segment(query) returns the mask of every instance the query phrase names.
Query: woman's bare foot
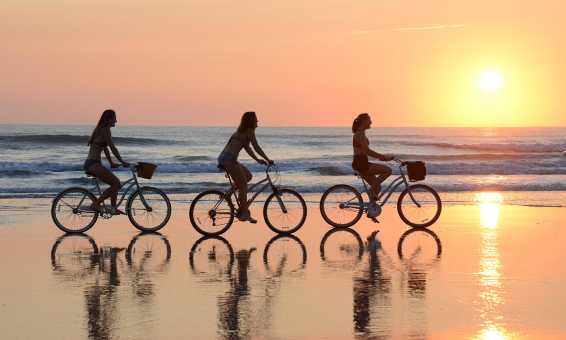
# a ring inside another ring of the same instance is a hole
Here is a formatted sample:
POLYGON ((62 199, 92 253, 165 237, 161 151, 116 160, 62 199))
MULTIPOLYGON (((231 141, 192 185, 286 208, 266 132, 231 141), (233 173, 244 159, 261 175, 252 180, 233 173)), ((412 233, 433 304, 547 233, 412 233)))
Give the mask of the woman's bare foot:
POLYGON ((111 207, 111 214, 114 215, 124 215, 125 213, 119 209, 115 207, 111 207))
POLYGON ((252 217, 251 216, 249 210, 242 210, 238 212, 237 217, 240 221, 246 221, 254 224, 257 223, 257 220, 252 217))

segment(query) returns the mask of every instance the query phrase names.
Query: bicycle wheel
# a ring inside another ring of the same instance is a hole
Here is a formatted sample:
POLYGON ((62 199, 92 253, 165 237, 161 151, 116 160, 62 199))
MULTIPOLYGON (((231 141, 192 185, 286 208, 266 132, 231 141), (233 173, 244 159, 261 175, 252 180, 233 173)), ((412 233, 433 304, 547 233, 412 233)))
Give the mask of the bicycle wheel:
POLYGON ((155 232, 145 233, 143 232, 133 237, 129 244, 126 251, 126 258, 128 265, 134 267, 138 270, 148 272, 161 272, 169 261, 171 257, 171 247, 169 242, 166 237, 159 233, 155 232))
POLYGON ((359 192, 352 186, 342 184, 333 186, 324 192, 320 202, 320 208, 321 214, 324 220, 333 227, 342 228, 346 228, 351 226, 358 222, 363 213, 363 200, 359 192))
POLYGON ((78 187, 73 187, 65 190, 58 194, 52 202, 51 213, 52 218, 56 226, 61 230, 67 233, 82 233, 90 229, 96 223, 98 216, 98 212, 90 208, 96 200, 94 195, 86 189, 78 187))
POLYGON ((272 193, 266 200, 264 206, 263 213, 265 221, 268 227, 273 231, 280 234, 290 234, 300 229, 306 220, 307 212, 306 203, 299 193, 290 189, 280 189, 272 193))
POLYGON ((223 281, 231 273, 233 264, 235 259, 233 248, 227 240, 220 236, 204 236, 196 241, 189 253, 189 261, 192 272, 202 278, 206 281, 213 282, 223 281))
POLYGON ((170 219, 171 213, 171 204, 166 194, 158 188, 144 186, 131 195, 128 199, 126 208, 128 217, 131 223, 138 229, 145 232, 151 232, 156 231, 164 227, 170 219))
POLYGON ((206 236, 215 236, 223 233, 232 225, 234 218, 234 208, 232 202, 228 199, 225 198, 225 194, 220 191, 214 190, 210 190, 201 193, 194 198, 189 209, 189 215, 190 221, 195 230, 206 236))
POLYGON ((275 235, 266 245, 263 254, 263 259, 266 270, 277 277, 287 274, 292 274, 300 271, 305 268, 307 260, 307 251, 302 241, 297 237, 293 235, 275 235))
POLYGON ((430 187, 422 184, 418 184, 416 185, 412 185, 405 189, 399 196, 397 204, 397 209, 400 217, 407 225, 417 228, 422 228, 427 227, 435 223, 438 219, 441 213, 442 207, 441 199, 436 191, 430 187))

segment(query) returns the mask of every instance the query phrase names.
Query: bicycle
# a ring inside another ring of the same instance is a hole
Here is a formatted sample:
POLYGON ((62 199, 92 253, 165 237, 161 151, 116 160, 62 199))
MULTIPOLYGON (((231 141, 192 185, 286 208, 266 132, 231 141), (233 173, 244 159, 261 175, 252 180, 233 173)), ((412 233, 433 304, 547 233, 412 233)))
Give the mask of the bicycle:
MULTIPOLYGON (((140 186, 138 177, 150 179, 156 166, 148 163, 140 163, 127 166, 133 176, 121 184, 121 189, 125 188, 117 204, 118 208, 126 200, 126 213, 131 223, 138 229, 145 232, 158 230, 165 226, 171 217, 171 204, 166 194, 158 188, 147 186, 140 186)), ((113 215, 109 206, 102 202, 98 211, 91 208, 96 200, 94 190, 101 196, 102 192, 98 179, 90 173, 86 173, 87 177, 93 179, 95 187, 91 190, 81 187, 71 187, 64 190, 57 195, 52 202, 51 215, 56 227, 67 233, 82 233, 93 227, 99 216, 105 219, 110 219, 113 215)))
MULTIPOLYGON (((273 231, 279 234, 291 234, 301 228, 306 219, 307 211, 306 204, 301 195, 294 190, 277 186, 272 179, 271 169, 278 173, 277 169, 272 163, 265 167, 265 178, 249 187, 250 192, 256 188, 260 187, 248 201, 248 207, 254 201, 259 194, 267 190, 271 190, 271 194, 266 199, 263 209, 263 216, 268 227, 273 231)), ((231 198, 237 190, 230 176, 223 167, 218 168, 223 171, 230 184, 230 189, 225 192, 218 190, 208 190, 197 195, 190 205, 189 216, 192 226, 200 233, 206 236, 215 236, 220 235, 229 229, 233 222, 236 215, 234 205, 231 198)), ((239 200, 235 199, 237 205, 239 200)))
MULTIPOLYGON (((440 197, 434 189, 424 184, 408 184, 412 182, 423 180, 426 175, 426 169, 423 162, 408 162, 395 159, 399 166, 400 175, 391 182, 389 186, 377 196, 377 217, 397 187, 404 185, 404 189, 399 196, 397 203, 397 211, 402 221, 413 228, 425 228, 435 223, 441 214, 442 206, 440 197), (407 174, 404 173, 407 167, 407 174)), ((369 204, 364 202, 360 193, 356 188, 345 184, 338 184, 325 191, 320 202, 320 209, 323 219, 332 226, 338 228, 348 228, 359 221, 363 213, 367 212, 369 204)), ((357 177, 361 179, 366 193, 370 197, 370 187, 358 172, 354 172, 357 177)))

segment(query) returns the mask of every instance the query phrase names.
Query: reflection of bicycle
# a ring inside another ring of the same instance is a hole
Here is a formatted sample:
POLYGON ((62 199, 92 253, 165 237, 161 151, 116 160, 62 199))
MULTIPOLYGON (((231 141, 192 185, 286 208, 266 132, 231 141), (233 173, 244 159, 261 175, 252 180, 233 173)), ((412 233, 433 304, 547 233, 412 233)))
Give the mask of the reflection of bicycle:
POLYGON ((128 264, 138 270, 142 269, 145 271, 159 272, 163 270, 166 264, 170 261, 171 255, 171 247, 167 238, 158 232, 143 232, 133 237, 126 250, 126 260, 128 264))
POLYGON ((266 271, 275 276, 281 276, 284 274, 299 273, 305 268, 307 261, 307 251, 302 241, 294 235, 275 235, 266 245, 263 254, 263 259, 266 271))
POLYGON ((364 251, 364 244, 359 234, 354 229, 338 228, 328 230, 321 240, 320 247, 320 256, 322 261, 327 264, 332 266, 352 268, 352 264, 359 262, 362 258, 364 251))
MULTIPOLYGON (((381 214, 381 208, 385 205, 392 194, 399 186, 404 185, 405 189, 400 193, 397 203, 397 210, 400 217, 405 223, 413 227, 425 228, 436 222, 440 215, 442 208, 441 200, 437 192, 432 188, 423 184, 408 184, 412 182, 424 179, 424 168, 420 170, 414 166, 418 162, 406 162, 398 160, 400 175, 392 181, 388 187, 380 193, 377 199, 377 215, 381 214), (404 171, 407 167, 409 182, 404 171)), ((358 222, 364 212, 368 210, 368 204, 364 202, 361 195, 357 189, 349 185, 339 184, 332 187, 325 191, 320 202, 320 211, 325 221, 334 227, 343 228, 349 227, 358 222)), ((370 195, 370 187, 356 171, 357 176, 361 178, 366 194, 370 195)))
POLYGON ((205 236, 196 241, 189 252, 189 263, 193 274, 197 275, 209 282, 215 282, 222 281, 224 276, 230 276, 235 258, 233 249, 231 245, 227 240, 220 236, 205 236))
POLYGON ((99 253, 99 249, 95 241, 90 236, 83 234, 65 234, 58 238, 53 245, 51 251, 50 255, 52 267, 54 272, 59 273, 68 278, 74 280, 88 276, 94 269, 98 260, 99 253))
MULTIPOLYGON (((148 186, 140 186, 138 176, 144 178, 152 178, 153 167, 148 171, 147 163, 141 163, 129 167, 132 177, 121 184, 121 188, 125 188, 117 205, 119 206, 126 200, 126 213, 131 223, 137 228, 143 231, 157 231, 166 225, 171 215, 171 204, 166 194, 159 189, 148 186)), ((99 216, 105 219, 113 217, 110 207, 101 202, 100 211, 93 210, 93 206, 96 199, 94 193, 102 194, 99 181, 88 172, 86 177, 93 178, 95 187, 92 191, 81 187, 73 187, 66 189, 57 195, 53 201, 51 209, 51 216, 56 226, 65 232, 72 233, 82 233, 93 227, 99 216)))
POLYGON ((429 229, 411 229, 403 233, 399 240, 397 248, 399 258, 402 260, 409 260, 413 261, 417 260, 420 262, 431 262, 440 259, 442 252, 442 245, 440 239, 436 233, 429 229))
MULTIPOLYGON (((265 172, 266 177, 249 188, 250 192, 261 185, 257 192, 247 201, 249 206, 259 194, 267 190, 271 191, 264 204, 263 213, 266 224, 273 231, 280 234, 289 234, 295 232, 304 224, 307 213, 306 203, 299 193, 287 188, 279 188, 272 180, 272 171, 278 172, 274 165, 267 165, 265 172)), ((190 222, 198 232, 207 236, 219 235, 225 232, 232 224, 236 215, 234 205, 231 198, 237 190, 230 176, 226 172, 231 188, 226 192, 215 190, 209 190, 198 194, 192 202, 189 211, 190 222)), ((235 199, 236 205, 239 200, 235 199)))

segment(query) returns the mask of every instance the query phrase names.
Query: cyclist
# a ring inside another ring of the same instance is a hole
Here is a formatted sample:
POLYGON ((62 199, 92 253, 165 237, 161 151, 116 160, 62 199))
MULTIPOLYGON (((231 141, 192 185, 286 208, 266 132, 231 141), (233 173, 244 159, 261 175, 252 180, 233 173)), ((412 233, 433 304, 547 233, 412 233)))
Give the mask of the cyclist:
POLYGON ((103 150, 112 168, 116 168, 120 165, 113 162, 108 149, 110 149, 114 155, 123 166, 130 165, 123 160, 113 142, 110 129, 117 123, 115 111, 108 109, 103 112, 99 120, 88 141, 89 151, 88 155, 83 167, 85 172, 110 185, 93 204, 92 209, 99 211, 101 203, 107 198, 111 198, 111 213, 116 215, 125 213, 116 207, 117 195, 120 188, 120 180, 114 175, 112 171, 102 165, 101 160, 101 154, 103 150))
POLYGON ((392 174, 391 168, 384 164, 370 163, 368 160, 368 156, 384 161, 390 161, 394 159, 394 156, 381 154, 369 148, 369 140, 364 132, 371 127, 372 122, 368 113, 360 113, 353 122, 352 128, 353 138, 353 157, 352 168, 357 171, 364 180, 370 184, 371 188, 370 203, 368 207, 368 217, 372 218, 376 217, 378 213, 376 201, 381 189, 381 183, 392 174))
POLYGON ((224 169, 233 179, 238 190, 238 194, 239 210, 237 214, 237 218, 242 221, 247 221, 253 223, 258 223, 250 214, 247 203, 247 183, 252 179, 252 175, 248 169, 237 160, 240 150, 244 148, 250 157, 259 163, 264 165, 273 163, 264 152, 259 145, 256 139, 255 130, 258 126, 258 120, 255 112, 245 112, 241 119, 240 125, 230 138, 228 142, 218 157, 218 161, 219 167, 224 169), (257 157, 250 146, 250 143, 256 151, 263 159, 257 157))

